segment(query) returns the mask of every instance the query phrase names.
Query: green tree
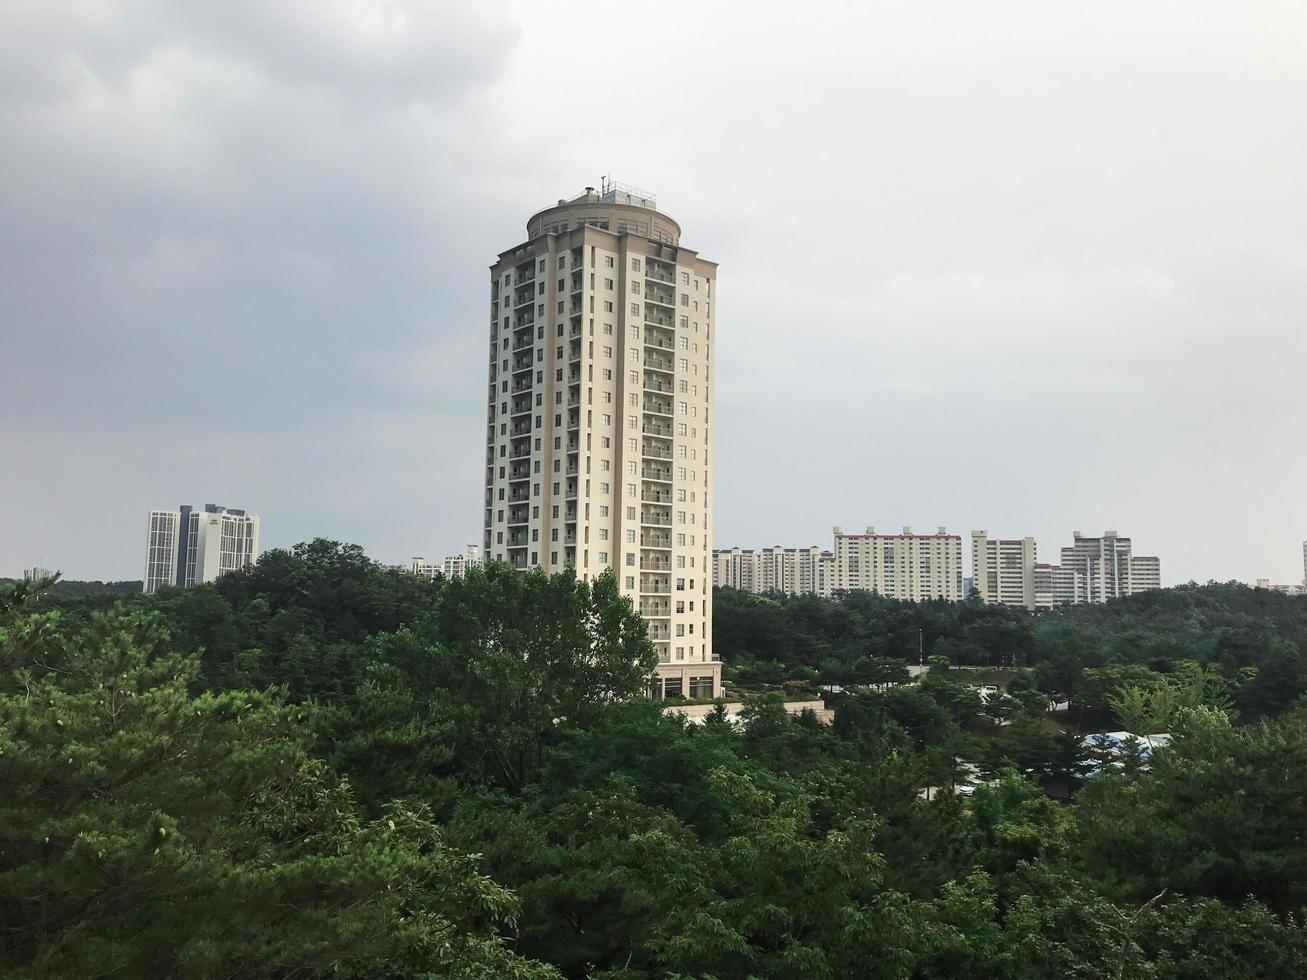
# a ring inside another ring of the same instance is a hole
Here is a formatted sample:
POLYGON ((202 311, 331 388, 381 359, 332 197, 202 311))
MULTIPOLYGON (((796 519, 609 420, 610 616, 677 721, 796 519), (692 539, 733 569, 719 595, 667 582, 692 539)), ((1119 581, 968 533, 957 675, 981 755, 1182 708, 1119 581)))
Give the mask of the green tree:
POLYGON ((583 722, 606 704, 647 693, 657 659, 644 622, 621 593, 611 571, 588 583, 578 580, 571 570, 551 576, 538 569, 524 574, 508 566, 493 563, 446 584, 434 618, 377 641, 380 657, 394 657, 403 649, 411 657, 428 654, 443 711, 451 723, 458 758, 474 778, 494 782, 514 792, 522 788, 540 764, 544 744, 559 725, 583 722))
POLYGON ((119 610, 95 615, 84 629, 68 629, 57 611, 18 618, 0 632, 0 842, 0 968, 9 976, 281 976, 483 975, 542 978, 553 972, 507 952, 492 930, 518 912, 515 897, 478 872, 474 859, 449 848, 422 809, 396 805, 372 822, 361 817, 348 786, 308 752, 301 709, 282 705, 272 695, 247 692, 193 695, 187 690, 199 671, 197 657, 174 654, 156 617, 119 610))

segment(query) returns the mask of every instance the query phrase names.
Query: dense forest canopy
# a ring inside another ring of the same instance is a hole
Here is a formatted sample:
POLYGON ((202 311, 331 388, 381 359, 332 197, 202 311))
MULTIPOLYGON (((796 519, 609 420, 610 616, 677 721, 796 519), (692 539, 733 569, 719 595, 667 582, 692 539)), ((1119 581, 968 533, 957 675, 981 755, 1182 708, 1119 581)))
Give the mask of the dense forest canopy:
POLYGON ((696 726, 640 697, 655 659, 642 622, 609 576, 590 582, 493 566, 453 582, 427 581, 375 565, 356 547, 314 540, 204 587, 155 595, 71 594, 18 582, 0 586, 0 937, 0 974, 20 976, 545 977, 1283 977, 1307 975, 1307 708, 1307 601, 1229 585, 1190 586, 1036 616, 976 603, 907 605, 867 594, 779 599, 717 592, 714 639, 736 690, 758 692, 734 724, 718 711, 696 726), (1079 738, 1079 730, 1168 732, 1171 745, 1110 755, 1079 738), (781 693, 836 684, 834 725, 786 713, 781 693), (932 666, 924 681, 906 682, 919 650, 932 666), (973 796, 955 794, 964 766, 978 775, 973 796), (1048 715, 1055 697, 1071 699, 1070 710, 1048 715), (1002 689, 982 698, 978 677, 1002 689))

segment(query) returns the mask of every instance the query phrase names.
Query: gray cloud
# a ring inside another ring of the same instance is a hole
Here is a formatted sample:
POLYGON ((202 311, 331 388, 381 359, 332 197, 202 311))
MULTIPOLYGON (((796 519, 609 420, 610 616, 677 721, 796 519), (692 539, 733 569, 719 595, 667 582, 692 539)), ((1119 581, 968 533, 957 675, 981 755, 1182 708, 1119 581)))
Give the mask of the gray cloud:
POLYGON ((657 18, 611 4, 362 2, 9 4, 0 17, 0 375, 8 422, 0 439, 0 575, 42 558, 79 577, 135 576, 148 507, 215 500, 262 511, 269 545, 322 533, 360 542, 385 560, 455 549, 478 536, 486 265, 520 238, 528 214, 604 173, 654 188, 693 246, 722 263, 717 401, 716 534, 719 544, 825 543, 831 523, 970 527, 1037 536, 1046 556, 1079 530, 1116 526, 1163 559, 1164 578, 1295 578, 1307 523, 1303 317, 1307 304, 1305 15, 1297 4, 1105 3, 1074 9, 1031 2, 806 6, 674 5, 657 18))

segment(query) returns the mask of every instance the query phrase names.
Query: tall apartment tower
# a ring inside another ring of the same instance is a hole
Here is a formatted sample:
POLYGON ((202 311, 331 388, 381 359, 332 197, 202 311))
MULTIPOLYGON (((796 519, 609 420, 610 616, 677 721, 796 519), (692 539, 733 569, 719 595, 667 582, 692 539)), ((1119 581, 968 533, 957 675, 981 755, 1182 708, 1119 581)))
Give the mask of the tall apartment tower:
POLYGON ((609 183, 537 213, 527 223, 528 240, 499 255, 491 269, 489 380, 483 542, 485 555, 522 569, 541 567, 552 572, 571 566, 586 580, 612 568, 620 586, 646 619, 659 657, 655 696, 714 697, 720 692, 721 665, 711 650, 711 462, 713 309, 717 266, 680 244, 681 227, 648 194, 609 183))
POLYGON ((208 504, 200 511, 184 505, 176 511, 151 511, 149 517, 146 567, 142 591, 152 593, 163 587, 185 588, 217 579, 220 575, 248 566, 256 560, 258 553, 259 518, 244 511, 208 504))
POLYGON ((1008 539, 989 538, 985 530, 972 530, 972 585, 984 602, 1001 604, 1035 611, 1037 605, 1035 577, 1037 548, 1034 538, 1008 539))

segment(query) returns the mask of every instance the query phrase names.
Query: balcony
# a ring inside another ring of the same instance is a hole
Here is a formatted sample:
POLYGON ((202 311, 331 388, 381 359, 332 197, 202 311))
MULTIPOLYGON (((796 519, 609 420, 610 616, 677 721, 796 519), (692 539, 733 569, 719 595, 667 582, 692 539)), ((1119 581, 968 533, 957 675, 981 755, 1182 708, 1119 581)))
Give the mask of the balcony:
POLYGON ((666 618, 670 616, 670 603, 649 603, 641 602, 639 606, 640 614, 646 618, 666 618))
POLYGON ((645 366, 646 370, 670 373, 674 372, 674 359, 657 356, 646 356, 645 361, 645 366))
POLYGON ((668 271, 657 266, 651 261, 647 261, 646 266, 646 279, 650 279, 658 282, 674 285, 675 277, 674 272, 668 271))
POLYGON ((641 493, 640 499, 644 502, 649 503, 669 504, 673 503, 671 491, 645 491, 641 493))
POLYGON ((643 386, 646 391, 652 391, 669 394, 674 394, 674 386, 669 382, 662 381, 650 376, 646 375, 643 386))
POLYGON ((669 417, 673 417, 673 401, 659 398, 647 397, 643 403, 643 412, 648 413, 655 414, 669 417))
POLYGON ((670 351, 675 349, 673 342, 664 339, 646 336, 644 343, 646 348, 656 348, 670 351))
POLYGON ((669 307, 675 307, 675 293, 674 289, 663 288, 661 285, 651 283, 646 285, 646 301, 669 307))
POLYGON ((645 510, 641 516, 641 523, 648 526, 668 527, 672 527, 672 519, 670 511, 663 512, 659 511, 645 510))
POLYGON ((658 309, 651 307, 649 303, 645 303, 644 318, 646 323, 662 326, 670 328, 674 327, 674 316, 668 314, 658 309))
POLYGON ((673 457, 672 451, 669 449, 664 449, 648 443, 644 443, 642 450, 642 455, 650 458, 671 460, 673 457))
POLYGON ((670 549, 671 545, 671 535, 665 535, 641 534, 640 539, 640 547, 645 548, 670 549))
POLYGON ((642 479, 663 482, 671 482, 672 478, 672 470, 669 468, 648 466, 644 466, 641 471, 642 479))
MULTIPOLYGON (((661 424, 652 421, 648 421, 642 424, 642 431, 644 434, 668 438, 672 437, 672 425, 669 423, 665 424, 661 424)), ((671 458, 669 454, 666 458, 671 458)))
POLYGON ((671 564, 668 559, 648 558, 641 558, 639 566, 641 570, 648 571, 671 571, 671 564))

